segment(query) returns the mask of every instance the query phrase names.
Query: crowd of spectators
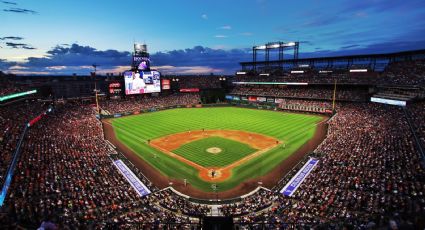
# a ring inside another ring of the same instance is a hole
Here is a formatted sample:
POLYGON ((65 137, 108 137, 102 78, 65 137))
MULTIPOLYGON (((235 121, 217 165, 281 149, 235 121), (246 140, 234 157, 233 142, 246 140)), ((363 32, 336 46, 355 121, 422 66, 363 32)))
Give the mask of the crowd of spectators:
POLYGON ((272 205, 273 201, 277 199, 278 195, 274 191, 270 191, 265 189, 261 189, 255 193, 251 195, 241 199, 241 201, 230 203, 232 204, 223 204, 219 209, 222 215, 227 216, 240 216, 248 214, 252 214, 265 209, 272 205))
POLYGON ((257 215, 248 215, 242 219, 247 223, 261 221, 278 224, 289 223, 316 225, 331 224, 341 227, 348 225, 367 228, 372 227, 394 226, 399 229, 410 228, 424 228, 425 212, 425 172, 420 163, 420 158, 403 112, 400 108, 383 105, 366 103, 340 106, 337 114, 329 122, 328 136, 325 141, 315 150, 322 155, 319 164, 307 178, 292 197, 279 196, 275 206, 268 212, 257 215))
POLYGON ((26 91, 27 89, 27 87, 15 84, 16 83, 10 82, 0 82, 2 85, 2 87, 0 87, 0 96, 3 96, 20 92, 26 91))
POLYGON ((311 107, 316 107, 330 109, 332 108, 332 103, 331 101, 315 100, 310 100, 296 99, 292 99, 284 98, 280 103, 281 108, 284 105, 297 105, 311 107))
POLYGON ((47 220, 51 221, 61 228, 80 228, 88 226, 102 226, 106 224, 121 225, 131 224, 133 221, 147 223, 171 222, 176 221, 184 222, 188 221, 155 205, 157 198, 153 196, 140 198, 117 170, 112 163, 111 154, 116 155, 113 148, 108 145, 103 138, 100 124, 94 116, 94 109, 89 105, 77 105, 68 104, 56 107, 55 112, 42 119, 30 129, 23 143, 20 159, 15 170, 14 178, 9 191, 4 209, 8 213, 8 217, 16 223, 29 226, 33 226, 47 220), (128 222, 128 218, 135 218, 128 222))
POLYGON ((21 134, 24 130, 26 123, 40 114, 48 108, 42 103, 30 101, 24 101, 17 104, 10 105, 7 109, 5 108, 0 108, 0 150, 0 185, 2 185, 4 181, 6 175, 6 171, 11 161, 13 153, 15 149, 21 134))
POLYGON ((338 83, 357 84, 367 84, 400 85, 425 85, 425 60, 415 60, 413 61, 409 61, 395 62, 387 65, 383 72, 373 72, 370 70, 364 73, 351 73, 346 70, 343 71, 335 69, 330 69, 327 71, 334 71, 329 73, 320 73, 317 71, 307 71, 304 73, 282 73, 265 76, 238 75, 233 79, 236 81, 251 81, 274 82, 295 82, 318 83, 322 83, 333 84, 336 80, 338 83))
POLYGON ((212 89, 221 88, 221 83, 220 79, 223 79, 223 77, 215 76, 210 76, 207 75, 203 76, 181 76, 171 77, 169 76, 165 78, 170 79, 171 83, 175 82, 177 83, 180 89, 198 88, 199 89, 212 89))
POLYGON ((410 61, 396 62, 388 65, 383 75, 387 78, 384 84, 390 84, 399 85, 397 84, 406 85, 425 85, 425 60, 413 60, 415 61, 410 61))
MULTIPOLYGON (((293 223, 317 226, 330 224, 339 227, 347 225, 368 227, 395 226, 399 228, 410 227, 424 227, 425 205, 425 172, 406 119, 403 110, 398 107, 369 103, 338 104, 337 114, 329 120, 328 135, 315 151, 320 162, 291 198, 278 194, 283 182, 272 191, 262 190, 235 203, 221 206, 220 210, 223 215, 240 216, 240 224, 263 222, 277 226, 293 223)), ((99 121, 95 118, 93 108, 89 105, 68 103, 64 105, 57 105, 53 113, 39 121, 34 127, 30 128, 22 146, 22 152, 5 205, 7 216, 0 216, 0 221, 31 225, 43 223, 53 223, 60 228, 68 229, 88 227, 97 228, 105 227, 130 228, 136 224, 151 228, 161 227, 165 222, 174 223, 181 228, 191 228, 190 223, 198 223, 187 216, 200 216, 211 212, 210 207, 192 203, 168 190, 158 191, 138 170, 133 169, 152 190, 153 194, 140 198, 113 165, 111 161, 121 157, 104 139, 99 121)), ((9 153, 0 153, 10 157, 21 126, 32 117, 41 113, 47 106, 37 102, 12 105, 0 111, 0 124, 3 129, 1 144, 9 153)), ((199 94, 179 94, 169 98, 157 97, 142 98, 137 101, 103 101, 102 108, 117 112, 140 110, 155 105, 165 106, 199 102, 199 94), (160 100, 151 104, 150 100, 160 100), (130 104, 138 105, 132 108, 130 104)), ((424 141, 423 102, 409 107, 420 138, 424 141)), ((322 103, 318 101, 286 99, 292 103, 322 103)), ((1 165, 3 173, 6 165, 1 165)))
POLYGON ((277 75, 263 76, 246 76, 242 75, 236 76, 235 81, 247 81, 270 82, 290 82, 317 83, 334 84, 335 81, 340 84, 342 83, 355 84, 373 84, 379 82, 380 76, 376 73, 328 73, 324 74, 315 72, 310 72, 301 74, 295 73, 285 73, 277 75))
POLYGON ((207 215, 211 213, 211 209, 206 205, 198 204, 190 202, 189 200, 176 194, 172 191, 168 189, 164 190, 162 190, 162 191, 155 194, 154 194, 157 198, 160 205, 164 208, 170 210, 174 212, 180 212, 186 215, 191 216, 202 216, 207 215))
POLYGON ((409 104, 408 108, 409 116, 413 121, 413 127, 420 141, 423 150, 425 151, 425 102, 416 102, 418 103, 409 104))
MULTIPOLYGON (((255 96, 265 96, 283 98, 315 99, 318 100, 332 100, 334 91, 333 87, 324 87, 316 88, 318 87, 311 88, 307 86, 293 87, 287 87, 283 88, 277 87, 263 87, 241 86, 237 86, 229 93, 234 95, 255 96)), ((366 101, 367 99, 368 93, 367 89, 363 88, 338 88, 336 92, 336 100, 353 101, 366 101)))
POLYGON ((148 95, 138 95, 141 97, 132 98, 125 100, 109 100, 101 101, 100 104, 101 109, 107 111, 112 114, 117 113, 131 112, 154 108, 161 108, 170 106, 185 105, 195 105, 200 103, 200 98, 199 94, 195 93, 187 93, 185 94, 175 94, 167 96, 159 96, 155 97, 148 95))

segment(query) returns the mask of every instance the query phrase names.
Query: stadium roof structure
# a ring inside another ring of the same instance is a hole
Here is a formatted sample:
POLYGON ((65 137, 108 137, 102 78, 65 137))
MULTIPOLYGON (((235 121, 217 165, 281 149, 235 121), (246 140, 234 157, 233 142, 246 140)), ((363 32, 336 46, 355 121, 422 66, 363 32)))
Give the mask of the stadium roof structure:
POLYGON ((399 52, 392 53, 374 54, 350 55, 342 56, 320 57, 287 59, 283 60, 262 61, 240 62, 242 70, 252 70, 257 71, 257 69, 265 68, 270 67, 279 67, 290 66, 290 68, 295 67, 299 65, 307 65, 312 68, 319 66, 326 68, 332 68, 336 66, 345 66, 348 68, 353 65, 357 64, 356 62, 366 65, 370 69, 375 70, 377 63, 389 63, 399 61, 406 61, 420 59, 425 59, 425 48, 420 50, 416 50, 399 52))

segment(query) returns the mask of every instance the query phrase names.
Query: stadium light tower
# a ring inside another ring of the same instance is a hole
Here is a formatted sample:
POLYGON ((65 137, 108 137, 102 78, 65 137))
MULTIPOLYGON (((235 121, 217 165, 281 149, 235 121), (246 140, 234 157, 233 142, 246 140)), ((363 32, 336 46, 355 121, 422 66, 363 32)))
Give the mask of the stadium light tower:
POLYGON ((254 71, 256 71, 257 53, 257 51, 262 50, 266 51, 265 52, 265 64, 267 68, 269 66, 270 58, 270 51, 273 50, 278 49, 278 59, 279 63, 283 63, 284 55, 284 49, 289 48, 293 48, 294 52, 293 56, 294 60, 298 60, 299 48, 299 42, 270 42, 264 45, 254 46, 253 45, 252 51, 253 55, 254 71))

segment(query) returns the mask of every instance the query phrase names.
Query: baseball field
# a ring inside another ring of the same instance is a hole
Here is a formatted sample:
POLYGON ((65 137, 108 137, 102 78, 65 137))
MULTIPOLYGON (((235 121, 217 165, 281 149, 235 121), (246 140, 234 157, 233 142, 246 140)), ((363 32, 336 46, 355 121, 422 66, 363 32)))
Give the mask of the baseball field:
POLYGON ((322 116, 241 108, 233 107, 216 107, 212 108, 183 108, 166 110, 112 119, 107 122, 112 126, 117 140, 123 144, 144 161, 161 173, 162 176, 181 181, 185 180, 193 188, 208 192, 212 190, 211 184, 216 184, 219 192, 227 191, 239 185, 245 181, 266 175, 278 165, 308 142, 314 135, 318 124, 323 120, 322 116))

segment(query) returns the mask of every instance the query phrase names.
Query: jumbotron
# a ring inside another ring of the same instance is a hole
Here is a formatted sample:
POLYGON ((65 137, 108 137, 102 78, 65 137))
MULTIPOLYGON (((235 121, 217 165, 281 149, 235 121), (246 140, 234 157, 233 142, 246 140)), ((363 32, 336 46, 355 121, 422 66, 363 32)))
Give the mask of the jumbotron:
POLYGON ((200 76, 164 75, 150 66, 151 60, 146 45, 135 44, 128 71, 118 74, 48 77, 16 76, 0 72, 0 147, 0 187, 0 227, 35 229, 41 225, 61 229, 283 229, 289 228, 358 229, 382 229, 388 227, 403 229, 424 229, 425 222, 425 49, 393 53, 311 58, 298 58, 299 42, 273 42, 252 47, 253 61, 241 63, 234 75, 216 75, 200 76), (293 58, 284 58, 288 49, 293 49, 293 58), (279 54, 277 60, 270 60, 271 51, 279 54))

